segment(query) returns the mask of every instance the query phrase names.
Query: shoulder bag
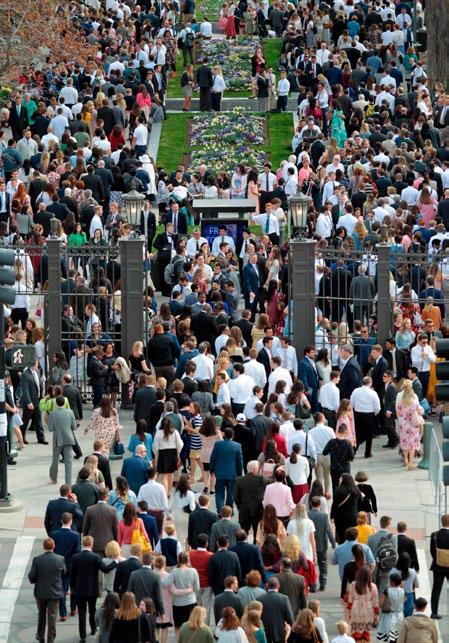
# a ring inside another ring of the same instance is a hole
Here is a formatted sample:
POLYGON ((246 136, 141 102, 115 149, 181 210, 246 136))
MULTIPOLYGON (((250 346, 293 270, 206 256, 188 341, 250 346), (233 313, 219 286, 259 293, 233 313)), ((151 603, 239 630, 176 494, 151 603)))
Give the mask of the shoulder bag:
POLYGON ((315 467, 316 463, 315 458, 309 455, 308 452, 308 432, 306 433, 305 448, 305 453, 304 455, 307 459, 309 463, 309 466, 311 470, 315 467))

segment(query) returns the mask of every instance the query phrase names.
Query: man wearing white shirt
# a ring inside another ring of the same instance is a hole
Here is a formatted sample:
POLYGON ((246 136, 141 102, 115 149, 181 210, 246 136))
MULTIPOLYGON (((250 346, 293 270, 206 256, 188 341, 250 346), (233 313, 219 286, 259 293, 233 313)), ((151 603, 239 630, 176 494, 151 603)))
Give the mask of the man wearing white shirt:
POLYGON ((104 237, 104 229, 102 217, 103 209, 101 205, 97 205, 94 209, 94 215, 91 221, 89 229, 89 239, 93 239, 95 235, 95 232, 98 228, 101 232, 101 236, 104 237))
MULTIPOLYGON (((258 414, 255 408, 256 404, 260 403, 263 396, 264 391, 263 387, 255 385, 253 389, 253 396, 249 398, 245 405, 243 413, 249 421, 254 418, 258 414)), ((245 373, 248 375, 246 372, 246 363, 245 366, 245 373)))
POLYGON ((207 243, 207 239, 201 236, 201 233, 199 229, 195 229, 192 236, 188 240, 186 244, 186 252, 189 257, 193 258, 200 252, 201 246, 205 243, 207 243))
POLYGON ((255 223, 260 225, 264 234, 267 234, 273 244, 278 245, 279 243, 280 233, 279 222, 277 218, 273 213, 273 206, 270 202, 265 205, 266 212, 261 214, 256 215, 252 214, 251 218, 255 223))
POLYGON ((323 186, 322 197, 322 205, 324 205, 333 197, 335 189, 339 187, 340 184, 334 180, 336 176, 334 169, 328 173, 327 180, 323 186))
POLYGON ((272 349, 273 356, 279 357, 281 361, 281 366, 290 372, 294 376, 296 376, 298 372, 298 362, 297 357, 296 350, 292 345, 291 347, 290 338, 282 336, 280 339, 280 346, 274 345, 272 349))
POLYGON ((216 406, 219 407, 224 404, 231 404, 231 398, 229 386, 226 380, 226 374, 219 372, 216 377, 217 377, 218 389, 217 393, 216 406))
POLYGON ((327 43, 323 41, 321 45, 320 49, 317 49, 316 54, 316 60, 319 65, 321 65, 321 67, 329 61, 331 54, 331 53, 327 46, 327 43))
POLYGON ((315 230, 316 234, 325 239, 330 239, 333 233, 334 227, 332 216, 330 211, 327 209, 320 213, 316 221, 316 226, 315 230))
POLYGON ((68 77, 66 86, 62 88, 59 94, 59 98, 63 98, 65 103, 69 109, 73 107, 78 101, 78 92, 74 86, 73 88, 73 79, 68 77))
POLYGON ((316 448, 317 458, 315 472, 316 477, 323 485, 325 494, 331 493, 332 489, 330 470, 330 455, 323 455, 323 449, 330 440, 335 438, 335 433, 330 427, 325 424, 325 417, 323 413, 317 413, 315 416, 315 426, 309 430, 309 439, 312 438, 316 448))
POLYGON ((283 70, 280 73, 280 79, 277 86, 278 97, 277 102, 277 109, 280 111, 286 111, 288 102, 288 97, 290 90, 290 83, 287 78, 287 72, 283 70))
POLYGON ((287 395, 291 392, 291 389, 293 382, 289 371, 281 366, 281 360, 279 356, 273 356, 272 359, 273 369, 268 379, 268 395, 274 393, 276 386, 279 381, 284 381, 286 385, 283 392, 287 395))
POLYGON ((339 154, 335 155, 334 154, 333 160, 331 164, 327 165, 326 169, 326 173, 328 176, 331 172, 335 173, 339 168, 343 174, 345 173, 345 169, 341 162, 341 158, 339 154))
POLYGON ((377 106, 381 106, 384 99, 393 113, 394 112, 395 98, 390 92, 392 87, 389 85, 385 85, 383 91, 379 92, 376 97, 375 104, 377 106))
POLYGON ((419 192, 413 185, 414 179, 410 178, 408 181, 408 187, 403 189, 401 192, 401 200, 405 200, 408 206, 412 206, 416 205, 419 194, 419 192))
POLYGON ((340 379, 340 375, 338 371, 332 371, 330 375, 330 381, 322 386, 319 391, 319 400, 322 411, 330 427, 335 428, 336 422, 336 413, 339 407, 340 401, 340 392, 338 386, 337 386, 340 379))
POLYGON ((264 337, 259 340, 256 345, 256 349, 257 353, 264 348, 264 340, 266 336, 272 339, 272 343, 271 350, 273 355, 275 351, 278 352, 281 346, 280 338, 274 335, 273 327, 266 327, 262 330, 264 330, 264 337))
POLYGON ((138 495, 138 501, 145 501, 148 505, 147 513, 155 517, 160 535, 162 532, 164 513, 168 518, 170 515, 169 504, 164 486, 155 480, 157 473, 155 468, 148 468, 148 482, 140 487, 138 495))
POLYGON ((353 215, 352 210, 352 205, 348 203, 345 207, 345 214, 339 218, 338 223, 338 227, 342 227, 346 229, 350 236, 354 232, 355 226, 357 222, 357 218, 353 215), (348 206, 350 210, 348 212, 348 206))
POLYGON ((215 352, 217 356, 225 346, 230 336, 230 330, 228 326, 222 325, 220 328, 221 332, 218 336, 215 341, 215 352))
POLYGON ((293 425, 295 429, 294 433, 291 434, 288 440, 287 447, 288 453, 291 453, 294 444, 299 444, 301 448, 301 455, 313 457, 316 462, 317 456, 316 447, 314 441, 309 432, 304 432, 304 422, 297 418, 293 420, 293 425), (307 449, 306 446, 306 439, 307 441, 307 449))
POLYGON ((412 365, 418 369, 418 377, 422 385, 423 392, 423 396, 426 397, 429 381, 431 364, 436 362, 436 357, 434 352, 429 343, 427 334, 423 333, 418 335, 416 345, 411 349, 410 356, 412 365))
POLYGON ((271 171, 271 164, 267 162, 264 166, 264 170, 258 177, 258 181, 260 184, 260 190, 261 194, 260 201, 260 206, 263 210, 268 200, 269 201, 271 192, 273 191, 277 183, 276 175, 271 171))
POLYGON ((364 377, 362 381, 362 386, 355 388, 350 397, 350 402, 354 412, 354 419, 356 435, 357 450, 361 444, 365 443, 365 458, 372 458, 372 439, 377 426, 376 416, 379 414, 381 407, 379 397, 372 387, 372 379, 369 377, 364 377))
POLYGON ((233 252, 235 252, 235 243, 233 238, 226 234, 228 228, 224 225, 219 226, 219 236, 214 239, 212 245, 212 249, 211 251, 213 256, 215 257, 219 254, 220 250, 220 244, 223 242, 228 244, 233 252))
POLYGON ((237 376, 229 382, 229 387, 231 396, 233 413, 235 417, 238 413, 242 413, 248 400, 252 397, 255 384, 253 378, 245 373, 245 368, 243 364, 236 363, 234 366, 234 372, 237 376))
POLYGON ((63 114, 63 110, 59 107, 57 110, 57 115, 51 119, 50 124, 56 137, 61 140, 64 133, 65 133, 65 129, 69 127, 69 123, 67 118, 63 114))
POLYGON ((206 17, 204 17, 202 22, 200 24, 200 33, 202 38, 207 39, 211 39, 212 37, 212 24, 208 21, 206 17))
POLYGON ((147 149, 148 139, 149 133, 143 117, 139 117, 137 126, 134 130, 133 135, 132 144, 136 151, 136 156, 139 157, 146 153, 147 149))
POLYGON ((208 347, 206 343, 202 342, 198 347, 200 354, 196 356, 191 360, 196 364, 195 379, 198 381, 207 380, 212 381, 214 374, 214 362, 212 358, 208 353, 208 347))
POLYGON ((295 430, 292 419, 292 415, 289 410, 285 410, 282 414, 282 421, 279 429, 279 433, 285 440, 286 445, 290 443, 290 438, 295 434, 295 430))
POLYGON ((244 363, 245 373, 250 376, 254 380, 255 384, 263 389, 267 383, 267 379, 266 372, 264 367, 261 363, 257 361, 257 352, 255 349, 251 349, 249 352, 250 361, 244 363))

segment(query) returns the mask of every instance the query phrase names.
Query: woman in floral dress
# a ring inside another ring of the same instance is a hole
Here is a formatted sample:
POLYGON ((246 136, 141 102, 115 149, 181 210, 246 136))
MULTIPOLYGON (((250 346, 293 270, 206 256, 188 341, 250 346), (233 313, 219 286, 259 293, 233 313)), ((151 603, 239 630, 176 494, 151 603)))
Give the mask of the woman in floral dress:
POLYGON ((348 436, 347 438, 353 447, 357 446, 356 445, 356 439, 354 419, 353 414, 353 410, 349 400, 345 399, 340 401, 340 405, 337 411, 335 432, 337 431, 340 425, 345 424, 348 430, 348 436))
POLYGON ((95 430, 94 439, 103 441, 107 450, 110 451, 115 441, 120 439, 120 427, 117 410, 113 408, 111 397, 103 396, 98 408, 94 409, 92 415, 84 433, 86 434, 91 430, 95 430))
POLYGON ((348 604, 351 629, 351 635, 357 640, 361 640, 370 641, 370 626, 377 626, 379 609, 378 592, 376 585, 372 581, 371 572, 367 567, 363 567, 357 573, 355 579, 348 587, 348 604))
POLYGON ((396 402, 396 412, 399 422, 399 428, 400 448, 402 452, 404 460, 404 466, 409 470, 415 469, 417 465, 414 462, 415 451, 420 448, 421 432, 424 423, 423 414, 423 410, 419 403, 418 397, 414 393, 411 380, 404 380, 401 392, 398 394, 396 402))

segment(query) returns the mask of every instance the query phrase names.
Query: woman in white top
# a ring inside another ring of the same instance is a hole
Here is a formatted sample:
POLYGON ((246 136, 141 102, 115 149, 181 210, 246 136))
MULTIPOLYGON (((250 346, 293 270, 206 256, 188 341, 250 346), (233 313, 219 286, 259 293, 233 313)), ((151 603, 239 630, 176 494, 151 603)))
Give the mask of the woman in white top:
POLYGON ((168 497, 170 497, 173 483, 173 473, 177 470, 180 454, 183 447, 183 443, 179 434, 169 417, 165 416, 162 420, 159 430, 156 431, 153 444, 153 450, 155 457, 157 472, 161 474, 161 482, 164 486, 168 497))
POLYGON ((300 503, 296 508, 292 517, 287 527, 287 534, 297 536, 300 542, 301 550, 304 554, 307 560, 312 560, 315 564, 317 560, 316 556, 315 529, 314 523, 307 516, 307 507, 300 503))
POLYGON ((23 263, 20 260, 16 262, 14 270, 15 276, 15 282, 13 288, 15 292, 15 301, 11 308, 11 317, 15 324, 21 323, 22 329, 25 329, 25 325, 28 315, 30 304, 30 298, 27 292, 27 287, 24 279, 25 275, 23 263))
POLYGON ((190 486, 188 476, 187 474, 181 474, 178 482, 169 503, 170 511, 172 517, 179 530, 179 525, 182 520, 195 509, 196 505, 195 500, 195 495, 190 486))
POLYGON ((308 491, 308 486, 307 481, 310 471, 310 467, 307 458, 301 455, 301 448, 299 444, 294 444, 290 456, 285 463, 285 468, 286 474, 290 479, 293 484, 292 495, 295 504, 299 503, 303 495, 305 495, 308 491))
POLYGON ((222 612, 222 616, 215 630, 215 636, 219 643, 248 643, 247 637, 243 629, 240 625, 240 623, 234 608, 230 607, 225 607, 222 612))
POLYGON ((310 600, 308 603, 308 608, 313 612, 314 616, 314 623, 321 636, 322 643, 329 643, 329 639, 326 631, 326 627, 324 619, 320 615, 320 605, 321 605, 319 600, 310 600))

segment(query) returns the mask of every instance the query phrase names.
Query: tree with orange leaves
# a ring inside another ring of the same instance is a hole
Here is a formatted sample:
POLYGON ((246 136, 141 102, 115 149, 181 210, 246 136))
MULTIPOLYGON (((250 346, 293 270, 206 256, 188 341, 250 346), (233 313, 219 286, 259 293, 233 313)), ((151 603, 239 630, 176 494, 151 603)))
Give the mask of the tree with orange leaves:
POLYGON ((95 55, 95 48, 86 41, 83 33, 72 20, 67 8, 53 0, 0 0, 0 83, 16 82, 20 72, 27 69, 32 62, 38 67, 44 62, 53 63, 66 63, 77 62, 82 65, 95 55))

